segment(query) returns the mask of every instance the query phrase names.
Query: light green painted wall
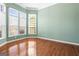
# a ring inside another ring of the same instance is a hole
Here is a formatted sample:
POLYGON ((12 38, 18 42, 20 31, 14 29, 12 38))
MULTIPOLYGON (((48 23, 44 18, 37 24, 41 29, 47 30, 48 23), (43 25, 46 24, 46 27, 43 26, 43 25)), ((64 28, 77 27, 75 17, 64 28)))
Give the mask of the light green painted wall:
POLYGON ((79 43, 79 4, 77 3, 58 3, 60 4, 56 4, 50 7, 46 8, 43 9, 38 11, 38 35, 39 37, 43 37, 55 39, 59 40, 72 42, 79 43))

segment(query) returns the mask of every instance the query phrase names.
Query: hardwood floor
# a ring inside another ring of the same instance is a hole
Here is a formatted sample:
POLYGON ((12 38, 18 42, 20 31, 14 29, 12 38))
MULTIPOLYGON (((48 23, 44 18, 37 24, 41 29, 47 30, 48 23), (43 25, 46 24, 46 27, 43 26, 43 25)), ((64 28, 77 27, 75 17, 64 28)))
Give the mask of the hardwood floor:
POLYGON ((38 38, 28 38, 20 40, 19 40, 8 43, 7 44, 0 47, 0 56, 79 56, 79 46, 67 44, 62 43, 58 42, 52 41, 47 40, 38 38))

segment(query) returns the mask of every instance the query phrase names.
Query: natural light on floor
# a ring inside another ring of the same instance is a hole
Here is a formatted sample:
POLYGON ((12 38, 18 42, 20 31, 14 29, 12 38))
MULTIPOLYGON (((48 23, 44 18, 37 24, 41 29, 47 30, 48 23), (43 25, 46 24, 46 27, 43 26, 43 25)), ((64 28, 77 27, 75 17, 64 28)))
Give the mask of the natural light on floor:
POLYGON ((29 41, 28 44, 28 55, 31 56, 35 56, 36 54, 36 42, 34 41, 29 41))

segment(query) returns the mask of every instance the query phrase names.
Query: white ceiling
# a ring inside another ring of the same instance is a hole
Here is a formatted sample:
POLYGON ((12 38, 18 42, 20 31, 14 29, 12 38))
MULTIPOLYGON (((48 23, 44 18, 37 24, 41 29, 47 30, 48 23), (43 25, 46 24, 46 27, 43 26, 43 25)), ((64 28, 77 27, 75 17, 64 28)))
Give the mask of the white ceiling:
POLYGON ((50 6, 55 4, 57 3, 19 3, 17 4, 27 9, 34 9, 39 10, 50 6))

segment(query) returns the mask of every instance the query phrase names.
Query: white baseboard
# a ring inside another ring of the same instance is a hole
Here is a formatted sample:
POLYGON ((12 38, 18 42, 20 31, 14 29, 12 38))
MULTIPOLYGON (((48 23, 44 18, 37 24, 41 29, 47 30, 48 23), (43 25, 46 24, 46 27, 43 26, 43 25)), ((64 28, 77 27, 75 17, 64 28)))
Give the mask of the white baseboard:
POLYGON ((79 43, 75 43, 66 41, 64 41, 53 39, 42 37, 26 37, 22 38, 14 40, 8 41, 2 44, 0 44, 0 46, 2 46, 8 43, 15 41, 21 40, 27 38, 38 38, 47 40, 59 42, 68 44, 77 45, 79 46, 79 43))
POLYGON ((20 40, 28 37, 24 37, 24 38, 17 39, 15 40, 7 41, 4 43, 0 44, 0 47, 6 44, 11 42, 20 40))
POLYGON ((47 40, 54 41, 62 43, 70 44, 74 45, 78 45, 79 47, 79 43, 67 42, 69 41, 64 41, 53 39, 42 37, 37 37, 39 38, 47 40))

